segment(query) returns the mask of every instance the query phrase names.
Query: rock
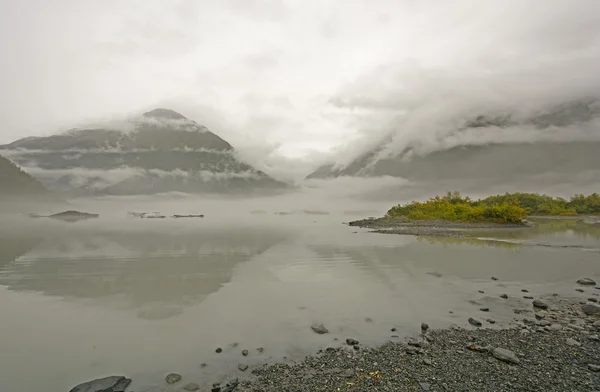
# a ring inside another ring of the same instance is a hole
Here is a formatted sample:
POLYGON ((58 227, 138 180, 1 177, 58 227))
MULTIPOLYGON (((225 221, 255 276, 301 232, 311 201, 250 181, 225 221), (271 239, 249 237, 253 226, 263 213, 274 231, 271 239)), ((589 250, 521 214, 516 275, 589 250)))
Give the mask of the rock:
POLYGON ((589 335, 588 338, 589 340, 596 341, 600 341, 600 337, 597 335, 589 335))
POLYGON ((354 377, 354 371, 352 369, 348 369, 344 371, 343 376, 343 377, 347 378, 351 378, 354 377))
POLYGON ((392 328, 391 330, 392 332, 396 332, 398 330, 396 328, 392 328))
POLYGON ((418 349, 415 347, 411 346, 407 346, 406 348, 405 346, 405 352, 408 354, 412 355, 416 355, 418 353, 418 349))
POLYGON ((238 364, 238 369, 243 372, 244 370, 245 372, 248 368, 248 365, 244 364, 238 364))
POLYGON ((245 350, 242 350, 242 354, 243 356, 247 356, 249 353, 247 349, 243 349, 245 350))
POLYGON ((356 343, 353 347, 354 350, 358 351, 360 348, 361 347, 357 344, 356 343))
POLYGON ((421 328, 422 332, 426 332, 429 328, 429 325, 428 324, 423 322, 421 325, 421 328))
POLYGON ((483 290, 479 290, 478 292, 483 294, 485 292, 483 290))
POLYGON ((478 320, 473 318, 469 318, 468 321, 470 324, 476 327, 481 327, 482 325, 482 323, 478 320))
POLYGON ((588 298, 588 301, 596 303, 599 301, 595 298, 591 297, 592 298, 588 298))
POLYGON ((566 343, 567 345, 572 346, 580 346, 580 343, 575 340, 571 338, 567 338, 566 343))
POLYGON ((365 320, 365 322, 370 323, 374 322, 372 321, 374 320, 368 317, 366 317, 365 320))
POLYGON ((560 330, 562 329, 562 325, 560 324, 552 324, 551 326, 550 324, 550 329, 556 331, 560 330))
POLYGON ((521 289, 522 292, 526 293, 530 292, 526 289, 521 289))
POLYGON ((319 324, 315 324, 311 325, 311 328, 315 333, 320 334, 324 334, 329 333, 328 329, 321 323, 319 324))
POLYGON ((430 366, 432 365, 432 361, 430 359, 426 358, 424 358, 423 361, 424 364, 430 366))
POLYGON ((582 293, 585 291, 583 289, 579 288, 578 288, 574 290, 582 293))
POLYGON ((495 281, 499 280, 498 279, 497 277, 492 276, 491 279, 495 281))
POLYGON ((582 304, 581 310, 587 315, 597 314, 600 313, 600 308, 598 305, 592 304, 584 304, 583 306, 582 304))
POLYGON ((529 296, 523 296, 524 299, 532 299, 535 297, 529 296))
POLYGON ((356 340, 351 338, 347 338, 346 340, 346 344, 350 346, 354 346, 359 344, 360 343, 356 340))
POLYGON ((110 376, 108 377, 102 378, 89 381, 78 385, 72 388, 69 392, 124 392, 129 385, 132 381, 132 380, 123 376, 110 376))
POLYGON ((591 371, 596 372, 600 372, 600 365, 592 364, 588 364, 588 369, 591 371))
POLYGON ((595 281, 590 278, 582 278, 578 280, 577 279, 577 283, 581 285, 595 285, 596 283, 595 281))
POLYGON ((221 353, 222 351, 222 350, 220 347, 216 349, 215 352, 217 353, 221 353))
POLYGON ((486 321, 491 324, 495 324, 496 322, 495 320, 491 319, 487 319, 486 321))
POLYGON ((533 306, 537 308, 544 309, 548 309, 548 304, 541 300, 534 300, 533 302, 533 306))
POLYGON ((197 391, 201 388, 200 387, 199 384, 195 383, 189 383, 183 387, 184 390, 192 392, 197 391))
POLYGON ((502 361, 515 364, 519 364, 520 362, 519 358, 511 351, 506 349, 501 348, 497 347, 499 348, 494 348, 492 351, 492 355, 496 358, 502 361))
POLYGON ((257 351, 260 353, 261 353, 265 350, 264 349, 263 347, 259 347, 258 349, 257 347, 257 351))
POLYGON ((506 294, 501 294, 500 297, 504 299, 508 299, 508 295, 506 294))
POLYGON ((489 312, 489 308, 485 307, 481 308, 480 307, 480 311, 485 312, 489 312))
POLYGON ((430 384, 426 383, 419 383, 420 386, 423 391, 430 391, 430 384))
POLYGON ((208 365, 205 363, 201 363, 200 366, 202 368, 206 367, 208 365))
POLYGON ((222 392, 232 392, 236 389, 239 384, 238 378, 233 378, 233 379, 229 381, 226 385, 221 391, 222 392))
POLYGON ((407 341, 407 344, 414 347, 418 347, 419 348, 423 346, 423 341, 420 341, 412 338, 407 341))
POLYGON ((537 313, 536 311, 534 315, 537 320, 545 319, 546 315, 546 312, 542 311, 538 311, 537 313))
POLYGON ((174 373, 169 373, 165 378, 165 382, 166 380, 167 384, 174 384, 178 382, 182 379, 182 376, 180 374, 174 373))

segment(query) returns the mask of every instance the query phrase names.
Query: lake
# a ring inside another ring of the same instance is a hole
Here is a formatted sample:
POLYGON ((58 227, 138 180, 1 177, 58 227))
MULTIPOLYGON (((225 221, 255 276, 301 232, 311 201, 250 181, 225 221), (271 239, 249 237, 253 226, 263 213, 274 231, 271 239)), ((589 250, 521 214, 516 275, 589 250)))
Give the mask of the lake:
POLYGON ((600 292, 590 287, 583 293, 575 292, 578 277, 600 278, 600 225, 567 220, 540 220, 535 229, 478 233, 479 239, 431 238, 370 233, 341 223, 385 212, 390 202, 328 202, 297 205, 284 198, 241 200, 138 200, 120 199, 78 201, 74 206, 84 211, 101 213, 100 218, 73 223, 9 216, 0 230, 0 305, 4 311, 0 327, 0 378, 4 391, 66 391, 80 382, 106 375, 121 374, 133 378, 132 390, 161 384, 167 372, 180 372, 186 381, 208 386, 228 375, 240 375, 237 364, 257 365, 269 361, 294 360, 352 337, 368 345, 416 333, 424 321, 434 328, 451 324, 466 325, 468 317, 496 320, 494 327, 505 325, 517 317, 512 308, 530 306, 520 289, 527 288, 532 296, 553 293, 585 299, 600 292), (164 213, 205 213, 205 219, 128 219, 126 211, 160 211, 164 213), (322 322, 331 333, 317 336, 309 326, 322 322), (483 306, 491 308, 487 314, 478 309, 483 306), (246 358, 241 353, 243 348, 251 352, 246 358), (509 300, 498 297, 505 292, 509 300))

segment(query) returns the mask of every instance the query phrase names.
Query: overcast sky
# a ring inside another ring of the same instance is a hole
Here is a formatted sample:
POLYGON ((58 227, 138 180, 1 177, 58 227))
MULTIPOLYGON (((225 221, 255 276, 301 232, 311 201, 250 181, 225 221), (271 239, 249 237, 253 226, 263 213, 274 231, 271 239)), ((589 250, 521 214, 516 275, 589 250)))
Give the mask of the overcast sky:
POLYGON ((324 154, 370 133, 381 135, 397 115, 406 111, 452 80, 453 90, 486 86, 478 92, 491 96, 540 98, 527 92, 532 76, 545 75, 531 86, 546 97, 572 88, 574 96, 597 88, 600 53, 600 0, 504 0, 500 1, 352 0, 213 0, 1 0, 0 5, 0 143, 26 136, 44 134, 92 121, 129 115, 158 106, 169 107, 212 129, 239 148, 279 156, 322 159, 324 154), (497 81, 515 73, 508 84, 497 81), (509 86, 519 87, 516 93, 507 93, 509 86), (546 87, 548 81, 563 81, 546 87), (485 84, 489 76, 496 84, 485 84), (478 84, 469 83, 471 74, 478 84))

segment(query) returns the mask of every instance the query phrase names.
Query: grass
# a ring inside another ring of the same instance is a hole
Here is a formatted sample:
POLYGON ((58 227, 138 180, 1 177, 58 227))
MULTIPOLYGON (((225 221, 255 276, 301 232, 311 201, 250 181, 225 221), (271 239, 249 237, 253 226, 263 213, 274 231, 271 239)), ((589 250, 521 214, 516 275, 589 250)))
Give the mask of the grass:
POLYGON ((442 196, 436 196, 424 202, 414 201, 406 204, 393 207, 387 212, 387 216, 393 218, 405 218, 417 220, 431 220, 436 219, 461 222, 523 223, 523 218, 529 215, 552 215, 573 216, 583 214, 600 214, 600 195, 596 193, 586 196, 582 194, 576 194, 569 200, 533 193, 509 193, 493 196, 478 200, 472 200, 468 197, 462 197, 459 192, 454 191, 442 196))

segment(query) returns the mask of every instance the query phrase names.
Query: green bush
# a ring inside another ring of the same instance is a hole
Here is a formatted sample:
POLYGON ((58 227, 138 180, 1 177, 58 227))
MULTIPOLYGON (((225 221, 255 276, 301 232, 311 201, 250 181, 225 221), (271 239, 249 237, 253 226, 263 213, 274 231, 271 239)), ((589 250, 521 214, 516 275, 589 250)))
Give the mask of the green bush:
POLYGON ((600 195, 596 193, 587 196, 580 194, 574 195, 570 200, 532 193, 516 193, 492 196, 479 200, 474 201, 467 197, 462 197, 459 192, 454 191, 442 196, 436 196, 424 202, 418 202, 414 201, 406 204, 393 207, 388 211, 387 216, 393 218, 404 218, 420 220, 429 219, 437 219, 468 222, 473 221, 482 221, 504 223, 521 223, 523 218, 528 215, 562 215, 567 216, 581 214, 595 214, 600 213, 600 195))

